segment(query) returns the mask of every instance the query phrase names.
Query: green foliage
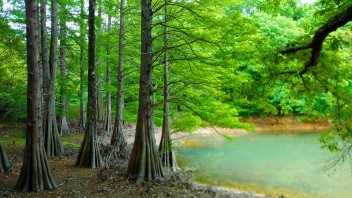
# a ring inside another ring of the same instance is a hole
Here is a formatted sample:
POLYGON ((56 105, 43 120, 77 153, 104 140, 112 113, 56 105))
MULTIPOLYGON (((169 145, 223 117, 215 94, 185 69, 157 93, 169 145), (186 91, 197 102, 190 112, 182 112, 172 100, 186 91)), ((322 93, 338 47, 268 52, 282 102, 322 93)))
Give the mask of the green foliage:
POLYGON ((26 86, 22 86, 26 84, 26 66, 24 63, 25 58, 23 49, 25 45, 22 41, 23 38, 21 34, 18 34, 18 31, 14 30, 9 26, 9 22, 4 18, 0 17, 0 85, 0 120, 6 121, 18 119, 24 119, 26 115, 24 111, 26 107, 26 86))
POLYGON ((72 134, 68 136, 62 137, 61 136, 61 141, 64 146, 73 146, 77 148, 79 148, 81 145, 82 140, 83 142, 83 133, 75 133, 77 134, 72 134))
MULTIPOLYGON (((4 146, 8 146, 15 145, 23 148, 26 142, 25 137, 25 135, 21 130, 17 129, 15 130, 9 130, 7 136, 3 137, 2 136, 1 142, 4 146)), ((6 125, 8 124, 7 122, 6 125)))
MULTIPOLYGON (((338 150, 339 144, 333 143, 339 140, 350 141, 349 119, 352 111, 350 107, 352 95, 351 58, 350 54, 352 45, 351 23, 329 35, 323 44, 323 49, 319 64, 302 77, 298 75, 311 53, 308 49, 288 56, 279 54, 281 50, 309 42, 314 31, 337 13, 352 4, 347 0, 337 0, 333 1, 321 0, 313 5, 301 3, 297 0, 256 0, 219 1, 203 0, 201 1, 170 1, 168 18, 169 38, 169 65, 170 109, 173 131, 194 131, 197 127, 218 125, 223 127, 253 129, 251 125, 241 123, 240 118, 255 116, 292 115, 302 119, 328 118, 333 120, 337 128, 322 140, 332 150, 338 150)), ((24 119, 26 112, 26 62, 23 2, 17 1, 9 2, 13 7, 0 14, 0 119, 24 119)), ((56 100, 58 106, 61 92, 59 84, 63 86, 69 99, 69 118, 75 120, 79 118, 80 88, 80 51, 82 46, 84 57, 84 90, 87 83, 87 45, 86 6, 83 13, 77 12, 80 8, 80 1, 64 0, 59 2, 62 9, 64 4, 66 9, 59 13, 59 18, 68 22, 66 45, 67 79, 57 76, 56 100)), ((97 17, 97 73, 102 77, 103 97, 109 91, 112 96, 112 112, 115 108, 117 77, 116 67, 118 63, 119 1, 113 0, 104 0, 99 7, 99 13, 97 17), (112 69, 111 86, 105 82, 107 65, 112 69), (111 30, 107 32, 107 16, 112 18, 111 30)), ((124 119, 130 122, 136 122, 138 106, 138 100, 140 53, 140 10, 138 1, 128 1, 126 5, 125 56, 124 119)), ((163 57, 164 43, 163 37, 164 17, 163 8, 154 13, 153 26, 153 51, 154 55, 153 70, 153 100, 155 104, 154 113, 155 124, 160 126, 162 122, 163 57)), ((162 1, 155 1, 154 9, 160 8, 162 1)))
POLYGON ((171 124, 172 133, 183 132, 187 132, 192 133, 202 125, 202 121, 199 117, 194 115, 190 112, 186 112, 184 113, 180 113, 175 116, 174 115, 171 122, 172 126, 171 124))

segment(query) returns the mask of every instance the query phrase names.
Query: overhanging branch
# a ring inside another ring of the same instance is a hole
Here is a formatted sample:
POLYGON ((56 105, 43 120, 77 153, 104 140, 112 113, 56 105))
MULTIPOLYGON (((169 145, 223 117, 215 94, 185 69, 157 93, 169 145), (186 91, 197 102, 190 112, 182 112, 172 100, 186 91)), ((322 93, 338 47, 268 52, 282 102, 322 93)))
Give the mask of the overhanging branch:
POLYGON ((352 20, 352 5, 351 5, 328 21, 316 31, 315 32, 312 40, 309 44, 302 46, 287 49, 280 52, 281 54, 285 54, 294 53, 303 50, 307 49, 311 49, 311 55, 309 60, 305 65, 304 69, 298 73, 301 75, 307 72, 310 68, 311 67, 315 66, 319 62, 320 54, 322 50, 323 43, 326 38, 330 33, 335 31, 339 28, 343 26, 352 20))

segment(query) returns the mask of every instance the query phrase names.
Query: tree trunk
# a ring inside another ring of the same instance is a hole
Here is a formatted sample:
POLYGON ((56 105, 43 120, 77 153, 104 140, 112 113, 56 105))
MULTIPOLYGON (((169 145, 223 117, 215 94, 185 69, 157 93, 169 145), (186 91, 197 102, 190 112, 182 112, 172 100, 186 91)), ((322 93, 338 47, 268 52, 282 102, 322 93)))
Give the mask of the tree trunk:
POLYGON ((128 165, 128 174, 130 178, 135 179, 138 183, 144 180, 153 180, 160 177, 163 177, 164 175, 157 149, 154 134, 154 126, 152 114, 152 62, 152 38, 151 34, 152 14, 153 16, 152 9, 151 0, 141 0, 141 8, 142 12, 141 15, 142 19, 141 24, 141 64, 140 77, 139 100, 139 105, 135 138, 131 156, 128 165))
MULTIPOLYGON (((100 123, 104 120, 103 107, 102 89, 101 76, 100 74, 99 74, 97 74, 97 98, 96 96, 97 100, 97 121, 101 122, 100 123)), ((98 62, 97 66, 100 67, 101 67, 100 63, 98 62)))
POLYGON ((84 59, 83 46, 80 46, 80 111, 79 128, 80 132, 84 131, 86 127, 86 119, 87 121, 86 114, 85 101, 84 81, 84 68, 83 63, 84 65, 84 59))
POLYGON ((40 86, 41 78, 39 74, 40 70, 39 63, 38 37, 37 26, 38 22, 37 17, 37 10, 38 8, 35 0, 25 0, 26 10, 26 18, 27 40, 27 69, 28 73, 27 96, 27 124, 26 143, 24 153, 23 163, 19 178, 14 189, 21 191, 41 191, 45 189, 53 189, 57 187, 51 175, 47 160, 42 137, 43 137, 42 123, 41 100, 42 91, 40 86))
POLYGON ((84 131, 85 129, 86 124, 86 120, 85 101, 84 80, 84 47, 83 47, 85 42, 84 35, 84 0, 80 0, 80 46, 80 117, 79 124, 80 132, 84 131))
POLYGON ((101 167, 103 163, 101 158, 100 151, 95 139, 97 128, 96 105, 96 95, 95 62, 95 4, 95 0, 89 0, 89 14, 88 23, 89 27, 88 38, 88 107, 87 122, 85 134, 76 162, 76 166, 85 167, 96 168, 101 167))
MULTIPOLYGON (((112 132, 111 115, 111 95, 109 90, 107 90, 106 93, 106 115, 105 119, 104 126, 103 130, 108 134, 109 134, 112 132)), ((107 51, 107 56, 108 58, 106 68, 106 83, 108 86, 111 85, 111 76, 110 61, 110 57, 109 57, 111 50, 108 42, 107 51)), ((111 16, 108 16, 108 25, 107 32, 110 33, 111 25, 111 16)))
MULTIPOLYGON (((98 70, 96 77, 97 81, 97 119, 100 123, 101 122, 104 120, 103 107, 103 102, 102 89, 101 74, 99 73, 99 69, 100 69, 102 64, 101 63, 99 55, 97 58, 98 60, 96 64, 97 64, 98 70)), ((98 21, 97 26, 99 29, 100 32, 102 28, 102 24, 101 22, 102 18, 101 13, 102 15, 102 1, 100 0, 98 0, 98 21)))
MULTIPOLYGON (((70 132, 69 133, 69 128, 67 120, 68 104, 68 100, 66 94, 66 85, 65 87, 67 77, 66 68, 66 49, 65 51, 66 44, 66 40, 67 30, 65 17, 62 17, 60 21, 60 74, 62 79, 61 88, 60 87, 61 93, 61 102, 60 100, 61 105, 60 120, 61 120, 60 124, 60 132, 61 136, 68 136, 70 132)), ((62 9, 64 12, 66 6, 64 4, 62 9)))
POLYGON ((168 169, 172 171, 175 171, 179 169, 177 165, 176 158, 175 154, 172 147, 172 141, 170 135, 169 111, 169 104, 168 71, 169 64, 168 61, 168 28, 167 24, 168 20, 168 8, 166 4, 165 6, 164 33, 164 87, 163 91, 164 99, 163 120, 162 131, 162 135, 161 140, 159 146, 159 153, 161 160, 162 165, 168 169))
POLYGON ((10 168, 11 170, 10 164, 8 160, 7 156, 4 149, 3 148, 1 142, 0 145, 0 173, 5 172, 5 173, 9 172, 10 168))
POLYGON ((48 65, 47 54, 46 29, 46 8, 46 2, 47 1, 43 0, 41 8, 42 28, 42 52, 43 74, 44 106, 43 126, 44 136, 44 144, 46 152, 48 156, 59 156, 62 152, 62 148, 59 136, 57 122, 56 118, 55 101, 55 92, 56 70, 56 52, 58 40, 57 29, 57 17, 58 13, 57 8, 57 1, 53 0, 52 2, 51 31, 51 39, 50 46, 49 63, 48 65))
MULTIPOLYGON (((42 0, 44 1, 40 1, 40 12, 38 12, 38 13, 40 17, 40 26, 38 26, 40 30, 41 37, 40 46, 40 63, 42 67, 41 71, 42 81, 42 90, 44 94, 42 94, 42 105, 44 116, 48 118, 46 115, 50 108, 48 105, 48 100, 49 80, 48 78, 50 77, 49 72, 49 64, 47 36, 47 28, 46 24, 47 20, 46 15, 46 0, 42 0)), ((46 125, 50 126, 44 121, 49 119, 45 119, 43 120, 44 126, 46 129, 45 124, 46 125)), ((52 121, 51 124, 52 126, 52 121)))
POLYGON ((124 106, 123 90, 124 86, 123 85, 124 76, 123 75, 124 53, 124 0, 120 0, 120 20, 119 41, 119 54, 118 75, 117 97, 116 113, 116 117, 111 141, 111 145, 115 145, 118 149, 120 151, 126 149, 127 145, 127 143, 124 136, 123 127, 123 104, 124 106))

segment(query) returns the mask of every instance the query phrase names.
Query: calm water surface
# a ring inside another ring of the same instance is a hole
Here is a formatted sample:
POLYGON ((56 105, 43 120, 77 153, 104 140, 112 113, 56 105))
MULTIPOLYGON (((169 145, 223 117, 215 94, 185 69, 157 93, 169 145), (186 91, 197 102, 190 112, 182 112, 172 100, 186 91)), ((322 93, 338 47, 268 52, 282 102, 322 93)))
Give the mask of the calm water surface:
POLYGON ((236 188, 238 185, 254 187, 268 193, 272 191, 281 192, 285 195, 285 192, 290 192, 290 197, 295 196, 300 198, 302 194, 308 197, 322 197, 335 198, 352 197, 352 175, 351 168, 348 163, 330 170, 323 169, 334 155, 326 150, 321 149, 318 142, 319 134, 313 133, 291 133, 287 134, 273 133, 266 133, 264 134, 254 134, 242 136, 234 140, 227 140, 221 137, 191 137, 187 139, 184 146, 177 149, 181 168, 194 170, 197 179, 211 184, 232 187, 236 188))

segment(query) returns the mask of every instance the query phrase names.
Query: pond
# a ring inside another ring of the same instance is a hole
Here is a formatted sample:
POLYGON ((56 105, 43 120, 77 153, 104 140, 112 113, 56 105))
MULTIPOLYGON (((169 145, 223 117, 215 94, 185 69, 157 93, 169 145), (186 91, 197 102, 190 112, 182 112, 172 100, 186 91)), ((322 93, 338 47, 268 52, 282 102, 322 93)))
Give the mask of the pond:
POLYGON ((180 167, 184 170, 189 170, 194 173, 196 180, 204 183, 260 193, 277 196, 282 195, 289 197, 327 197, 331 198, 352 197, 352 174, 351 167, 348 162, 333 169, 325 170, 329 160, 335 155, 321 148, 318 139, 320 135, 317 133, 260 133, 241 136, 233 140, 228 140, 222 137, 217 136, 205 137, 193 136, 186 139, 183 145, 177 148, 177 153, 180 167))

